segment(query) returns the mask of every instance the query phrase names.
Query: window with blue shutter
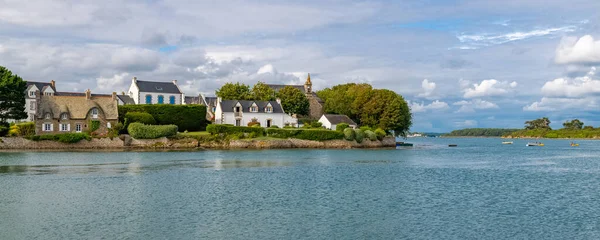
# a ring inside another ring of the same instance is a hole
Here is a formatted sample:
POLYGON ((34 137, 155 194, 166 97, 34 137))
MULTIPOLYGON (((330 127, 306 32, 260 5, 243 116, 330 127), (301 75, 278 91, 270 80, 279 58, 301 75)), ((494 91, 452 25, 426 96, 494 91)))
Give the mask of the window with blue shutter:
POLYGON ((151 104, 152 102, 152 96, 150 95, 146 95, 146 104, 151 104))
POLYGON ((158 102, 159 104, 163 104, 164 102, 164 96, 160 95, 158 97, 158 102))
POLYGON ((175 96, 170 96, 169 99, 169 103, 171 104, 175 104, 175 96))

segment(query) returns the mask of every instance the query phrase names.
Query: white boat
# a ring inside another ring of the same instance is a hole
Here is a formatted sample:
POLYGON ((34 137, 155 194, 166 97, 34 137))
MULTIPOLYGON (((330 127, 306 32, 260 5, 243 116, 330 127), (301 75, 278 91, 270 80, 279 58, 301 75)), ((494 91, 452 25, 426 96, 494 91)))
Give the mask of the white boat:
POLYGON ((544 146, 544 144, 542 143, 527 143, 526 146, 544 146))
POLYGON ((506 145, 510 144, 514 144, 513 143, 512 141, 505 141, 501 143, 504 144, 508 144, 506 145))

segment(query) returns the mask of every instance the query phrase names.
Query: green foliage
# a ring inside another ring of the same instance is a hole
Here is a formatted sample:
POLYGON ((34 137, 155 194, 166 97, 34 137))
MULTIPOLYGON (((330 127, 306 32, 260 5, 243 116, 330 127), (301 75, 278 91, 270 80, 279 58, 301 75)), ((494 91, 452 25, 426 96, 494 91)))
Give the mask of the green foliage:
POLYGON ((357 143, 362 143, 364 139, 365 136, 363 130, 357 129, 355 131, 355 139, 357 143))
POLYGON ((526 130, 528 129, 518 131, 505 135, 506 137, 521 138, 566 138, 564 139, 573 138, 579 138, 583 139, 588 138, 600 138, 600 128, 595 128, 573 129, 566 129, 561 129, 556 130, 542 129, 534 129, 526 130))
POLYGON ((251 100, 252 98, 252 94, 248 85, 242 84, 238 82, 239 83, 232 84, 234 83, 227 83, 225 84, 220 88, 216 90, 216 95, 224 100, 251 100))
POLYGON ((362 126, 358 128, 361 129, 359 130, 367 131, 370 130, 368 131, 372 131, 372 128, 368 126, 362 126))
POLYGON ((276 125, 272 125, 268 128, 280 128, 276 125))
POLYGON ((592 126, 584 126, 583 129, 586 130, 592 130, 595 128, 592 126))
POLYGON ((85 133, 66 133, 62 134, 58 134, 52 135, 53 134, 42 135, 38 135, 30 136, 29 138, 34 141, 42 141, 44 140, 55 141, 63 143, 76 143, 84 139, 90 141, 91 139, 90 135, 89 135, 85 133))
POLYGON ((349 124, 345 123, 341 123, 336 125, 336 129, 334 130, 338 131, 343 132, 345 129, 350 127, 349 124))
MULTIPOLYGON (((253 86, 251 93, 251 98, 252 100, 263 101, 273 101, 276 99, 275 96, 275 92, 272 88, 261 82, 259 82, 253 86)), ((235 99, 238 100, 240 99, 235 99)))
POLYGON ((534 129, 546 129, 551 130, 550 125, 551 121, 546 117, 544 117, 539 119, 528 121, 525 122, 525 129, 531 130, 534 129))
POLYGON ((562 124, 565 129, 577 130, 578 129, 583 129, 584 123, 582 122, 578 119, 573 119, 575 120, 568 121, 562 124))
POLYGON ((520 129, 512 129, 490 128, 466 128, 468 129, 455 130, 449 133, 450 134, 445 134, 442 136, 459 137, 463 136, 478 137, 497 137, 506 135, 519 130, 520 129))
POLYGON ((383 140, 387 134, 383 129, 379 128, 374 131, 374 132, 377 136, 378 140, 383 140))
POLYGON ((24 123, 15 124, 11 126, 10 125, 10 130, 8 134, 10 136, 19 136, 24 137, 31 136, 35 135, 35 126, 34 122, 26 122, 24 123))
POLYGON ((125 128, 124 124, 120 122, 117 122, 112 128, 109 133, 109 137, 112 139, 114 137, 118 136, 120 132, 122 132, 125 128))
POLYGON ((353 120, 361 125, 371 126, 394 131, 395 135, 405 137, 412 123, 412 115, 407 103, 402 96, 392 91, 383 89, 374 89, 368 84, 360 84, 350 83, 336 86, 322 90, 317 93, 320 98, 325 101, 324 110, 327 113, 343 114, 347 115, 353 120))
POLYGON ((157 125, 168 125, 172 124, 177 126, 180 131, 201 131, 205 130, 206 124, 206 106, 198 105, 187 105, 151 104, 144 105, 124 105, 118 106, 119 112, 119 120, 127 126, 132 122, 126 122, 125 119, 126 114, 130 112, 140 112, 149 113, 155 120, 157 125))
POLYGON ((354 141, 355 139, 355 130, 351 128, 347 128, 343 130, 344 135, 344 139, 348 141, 354 141))
POLYGON ((246 125, 249 127, 253 127, 257 126, 260 127, 261 125, 259 124, 261 123, 256 120, 254 120, 250 122, 246 125))
POLYGON ((147 125, 140 123, 131 123, 128 128, 128 133, 129 131, 130 136, 136 139, 154 139, 162 137, 168 137, 172 136, 177 135, 178 129, 176 125, 147 125))
POLYGON ((344 134, 340 132, 327 130, 321 130, 289 129, 266 129, 267 136, 271 137, 288 139, 286 138, 293 138, 306 140, 321 141, 331 140, 342 139, 344 138, 344 134))
POLYGON ((241 133, 254 133, 258 136, 263 136, 265 131, 263 128, 235 126, 230 125, 218 124, 209 124, 206 128, 207 132, 214 135, 217 134, 223 134, 227 135, 241 133))
MULTIPOLYGON (((14 120, 24 119, 28 117, 25 111, 26 82, 20 77, 4 67, 0 66, 0 122, 4 122, 10 119, 16 119, 14 120)), ((0 130, 8 132, 8 125, 5 130, 0 130)), ((1 135, 6 135, 7 133, 0 132, 1 135)))
POLYGON ((308 115, 310 108, 310 104, 308 99, 304 93, 298 89, 290 86, 286 86, 277 92, 277 97, 281 100, 281 104, 285 112, 289 114, 308 115))
POLYGON ((127 112, 124 117, 124 118, 128 120, 128 123, 132 123, 136 122, 145 124, 150 125, 155 125, 156 121, 152 115, 148 113, 144 112, 127 112))
POLYGON ((313 122, 310 124, 311 128, 321 128, 323 127, 321 122, 316 121, 314 122, 313 122))
POLYGON ((374 132, 370 130, 366 130, 365 132, 364 130, 364 133, 366 137, 367 138, 371 141, 376 141, 378 140, 377 136, 374 132))
POLYGON ((3 137, 7 135, 9 131, 10 125, 6 122, 0 122, 0 137, 3 137))
POLYGON ((100 121, 96 120, 90 120, 90 132, 94 132, 100 128, 100 121))

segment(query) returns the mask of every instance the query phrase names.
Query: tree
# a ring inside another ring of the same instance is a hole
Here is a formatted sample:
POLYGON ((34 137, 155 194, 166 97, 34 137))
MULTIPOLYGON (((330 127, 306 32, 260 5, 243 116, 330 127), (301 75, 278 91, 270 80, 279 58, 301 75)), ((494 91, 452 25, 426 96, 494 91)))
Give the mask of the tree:
POLYGON ((26 82, 20 77, 4 67, 0 66, 0 122, 5 122, 9 119, 19 120, 24 119, 28 117, 25 111, 25 100, 26 82))
POLYGON ((563 127, 566 129, 575 130, 579 130, 583 129, 584 123, 582 122, 578 119, 573 119, 575 120, 567 121, 564 124, 563 122, 563 127))
POLYGON ((281 102, 283 108, 286 113, 302 115, 308 115, 310 108, 310 104, 308 99, 304 93, 298 89, 290 86, 286 86, 277 92, 277 97, 280 98, 281 102))
POLYGON ((258 82, 258 83, 254 85, 251 92, 252 96, 252 100, 263 101, 271 101, 275 100, 275 92, 272 88, 265 84, 261 82, 258 82))
POLYGON ((525 128, 529 130, 536 129, 544 129, 551 130, 551 127, 549 126, 551 122, 547 117, 544 117, 539 119, 528 121, 525 122, 525 128))
POLYGON ((251 94, 249 86, 238 82, 239 83, 232 84, 234 83, 227 83, 220 88, 216 90, 216 95, 224 100, 248 100, 252 99, 252 94, 251 94))

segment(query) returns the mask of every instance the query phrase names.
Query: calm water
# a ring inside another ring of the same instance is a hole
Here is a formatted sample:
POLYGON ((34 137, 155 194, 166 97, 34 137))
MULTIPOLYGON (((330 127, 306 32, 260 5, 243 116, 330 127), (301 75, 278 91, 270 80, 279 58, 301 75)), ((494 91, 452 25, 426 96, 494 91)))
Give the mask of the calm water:
POLYGON ((245 151, 155 152, 77 152, 73 153, 53 152, 0 153, 0 239, 199 239, 527 239, 600 239, 600 141, 580 141, 581 147, 571 148, 568 141, 545 141, 546 147, 524 147, 526 141, 515 141, 515 145, 500 145, 501 139, 409 139, 417 145, 412 149, 390 150, 291 150, 245 151), (448 143, 460 144, 458 148, 447 148, 448 143))

